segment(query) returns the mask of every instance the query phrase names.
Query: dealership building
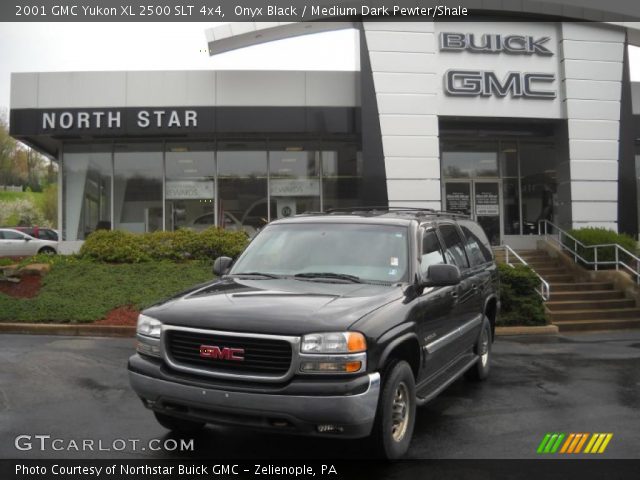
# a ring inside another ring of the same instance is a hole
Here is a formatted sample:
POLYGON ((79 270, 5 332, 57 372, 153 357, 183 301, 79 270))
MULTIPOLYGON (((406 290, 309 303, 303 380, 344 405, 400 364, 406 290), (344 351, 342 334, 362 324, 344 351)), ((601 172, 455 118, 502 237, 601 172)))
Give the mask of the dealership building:
POLYGON ((529 16, 508 22, 347 22, 230 24, 206 31, 211 55, 256 44, 326 30, 354 28, 359 31, 360 71, 193 71, 21 73, 12 74, 10 124, 11 136, 54 158, 60 166, 59 211, 64 250, 73 252, 90 232, 102 228, 142 232, 216 225, 253 232, 267 221, 302 212, 361 205, 379 205, 423 207, 466 213, 481 222, 493 243, 522 247, 535 243, 539 220, 546 219, 562 227, 601 226, 638 235, 636 143, 639 134, 640 93, 629 80, 627 45, 640 43, 635 24, 539 20, 529 16))

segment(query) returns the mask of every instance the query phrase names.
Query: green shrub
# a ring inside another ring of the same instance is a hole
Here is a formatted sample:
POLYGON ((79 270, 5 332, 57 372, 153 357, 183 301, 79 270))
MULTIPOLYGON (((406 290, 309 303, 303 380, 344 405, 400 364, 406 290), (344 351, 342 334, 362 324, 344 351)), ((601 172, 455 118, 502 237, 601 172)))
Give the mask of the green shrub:
MULTIPOLYGON (((637 242, 630 236, 625 234, 621 234, 609 229, 592 227, 569 230, 569 234, 573 236, 579 241, 586 245, 613 244, 617 244, 624 248, 632 253, 636 253, 637 249, 637 242)), ((598 261, 611 261, 615 260, 615 247, 604 247, 598 249, 598 261)), ((577 246, 577 253, 588 261, 594 261, 594 249, 577 246)), ((568 248, 574 249, 574 241, 568 238, 564 238, 563 242, 568 248)))
POLYGON ((120 231, 99 230, 89 235, 80 250, 80 257, 111 263, 137 263, 161 260, 181 261, 189 259, 212 260, 219 256, 225 256, 236 257, 245 247, 248 240, 247 236, 244 232, 223 230, 218 228, 210 228, 201 232, 182 229, 172 232, 158 232, 139 234, 120 231))
POLYGON ((98 230, 89 235, 83 244, 79 253, 80 257, 112 263, 138 263, 152 260, 151 257, 144 251, 142 238, 136 235, 127 232, 117 231, 98 230))
POLYGON ((523 325, 545 325, 547 321, 542 298, 537 291, 540 286, 540 280, 529 267, 522 265, 512 267, 505 264, 499 264, 501 309, 497 324, 502 326, 523 325))

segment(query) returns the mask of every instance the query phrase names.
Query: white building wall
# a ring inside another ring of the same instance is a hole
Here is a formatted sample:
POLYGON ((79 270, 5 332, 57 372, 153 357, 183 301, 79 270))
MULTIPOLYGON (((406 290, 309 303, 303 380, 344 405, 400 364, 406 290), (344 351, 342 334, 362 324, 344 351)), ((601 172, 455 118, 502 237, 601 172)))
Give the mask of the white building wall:
POLYGON ((363 22, 377 98, 387 182, 389 206, 414 206, 441 209, 440 162, 437 109, 437 89, 440 85, 436 72, 436 41, 433 22, 363 22))
POLYGON ((620 104, 624 42, 624 32, 599 25, 576 23, 562 23, 561 28, 560 48, 562 57, 560 72, 564 86, 564 110, 568 124, 569 146, 569 178, 558 186, 562 190, 570 190, 572 224, 575 229, 585 226, 601 226, 617 230, 618 172, 620 104))

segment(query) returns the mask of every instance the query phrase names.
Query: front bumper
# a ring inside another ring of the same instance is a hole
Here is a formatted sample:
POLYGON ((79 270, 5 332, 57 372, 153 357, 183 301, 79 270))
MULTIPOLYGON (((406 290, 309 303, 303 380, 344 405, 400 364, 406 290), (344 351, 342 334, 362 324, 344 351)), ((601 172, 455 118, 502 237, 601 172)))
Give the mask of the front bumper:
POLYGON ((145 405, 152 410, 177 417, 210 423, 280 431, 286 433, 322 436, 338 436, 344 438, 356 438, 368 436, 371 432, 376 413, 380 388, 380 375, 376 373, 366 375, 367 385, 363 392, 353 394, 333 395, 309 395, 305 394, 287 395, 250 391, 240 391, 236 389, 212 388, 162 379, 134 371, 129 369, 129 377, 132 388, 142 399, 145 405))

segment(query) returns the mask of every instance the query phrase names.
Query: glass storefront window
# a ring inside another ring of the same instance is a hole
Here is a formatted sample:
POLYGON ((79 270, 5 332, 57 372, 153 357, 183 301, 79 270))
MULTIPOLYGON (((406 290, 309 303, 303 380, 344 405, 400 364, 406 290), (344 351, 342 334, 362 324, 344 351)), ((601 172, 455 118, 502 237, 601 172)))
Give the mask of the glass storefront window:
POLYGON ((242 230, 251 235, 264 226, 268 221, 269 215, 267 185, 267 153, 265 144, 245 143, 219 143, 217 157, 219 199, 218 220, 219 225, 227 229, 242 230))
POLYGON ((498 147, 497 142, 450 142, 442 146, 442 169, 444 178, 465 178, 488 177, 498 177, 498 147))
POLYGON ((114 206, 115 228, 138 233, 150 232, 163 229, 163 159, 162 148, 160 144, 128 144, 115 146, 114 157, 115 174, 114 179, 114 206))
POLYGON ((498 194, 501 198, 498 207, 501 214, 502 230, 501 235, 529 235, 538 233, 538 222, 542 219, 553 220, 557 201, 556 147, 552 141, 517 140, 475 141, 469 140, 452 139, 443 140, 441 147, 444 194, 443 202, 446 209, 466 213, 471 212, 472 217, 482 223, 491 239, 492 245, 498 243, 500 227, 499 217, 493 214, 490 226, 487 215, 478 211, 478 187, 489 182, 486 177, 499 177, 498 194), (465 205, 464 200, 470 198, 471 191, 476 191, 476 197, 465 205))
POLYGON ((323 207, 325 211, 332 208, 349 207, 360 205, 362 201, 362 167, 361 154, 355 145, 347 145, 338 148, 334 151, 322 151, 322 173, 323 207))
POLYGON ((111 229, 111 181, 112 169, 111 146, 98 144, 90 146, 80 146, 66 145, 64 154, 62 171, 63 179, 63 239, 69 241, 84 240, 88 234, 97 229, 111 229))
POLYGON ((502 177, 513 177, 517 178, 519 176, 518 161, 518 147, 517 143, 501 142, 499 154, 500 168, 502 177))
POLYGON ((215 225, 215 176, 214 145, 207 143, 167 143, 165 157, 166 167, 165 193, 167 222, 166 229, 170 231, 180 228, 189 228, 199 231, 215 225))
POLYGON ((349 207, 361 204, 363 192, 363 159, 357 143, 352 140, 319 142, 311 144, 279 141, 251 141, 236 139, 214 142, 178 142, 65 145, 62 171, 63 179, 63 234, 65 240, 82 240, 95 229, 120 229, 136 233, 189 228, 198 231, 217 225, 229 229, 242 230, 252 235, 269 221, 287 216, 329 208, 349 207))
POLYGON ((551 144, 541 143, 526 143, 522 142, 519 149, 521 181, 522 220, 523 234, 538 234, 538 222, 543 219, 554 221, 555 205, 557 201, 557 180, 555 147, 551 144))
POLYGON ((505 235, 520 235, 520 207, 519 180, 516 178, 507 178, 502 181, 503 195, 503 226, 505 235))
POLYGON ((271 199, 275 202, 276 218, 282 218, 302 213, 306 211, 320 211, 320 175, 319 152, 312 150, 306 150, 301 147, 287 147, 282 150, 273 150, 269 152, 270 184, 271 199))

